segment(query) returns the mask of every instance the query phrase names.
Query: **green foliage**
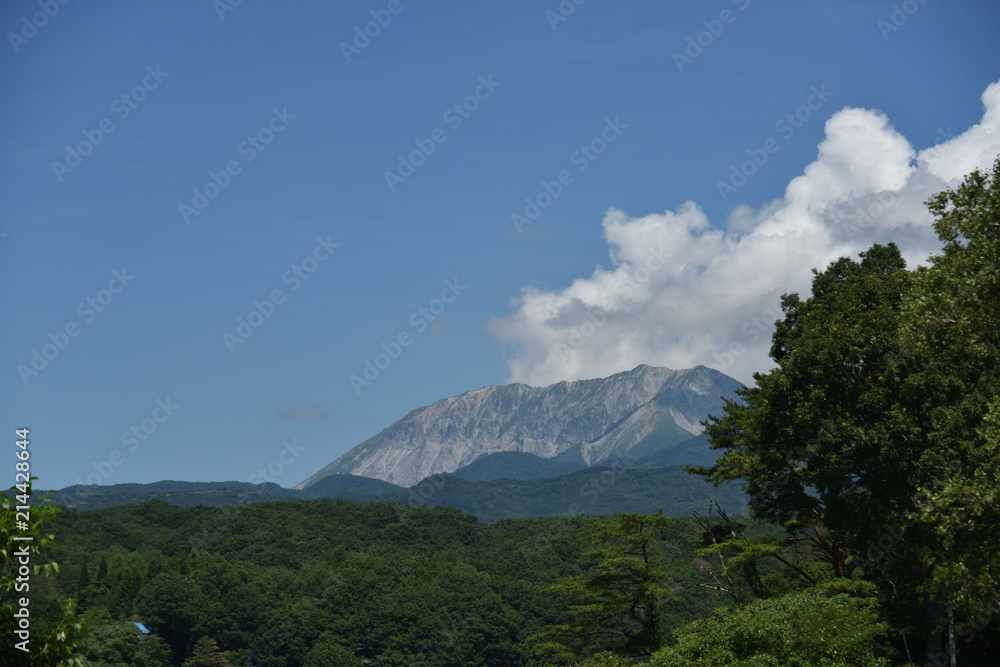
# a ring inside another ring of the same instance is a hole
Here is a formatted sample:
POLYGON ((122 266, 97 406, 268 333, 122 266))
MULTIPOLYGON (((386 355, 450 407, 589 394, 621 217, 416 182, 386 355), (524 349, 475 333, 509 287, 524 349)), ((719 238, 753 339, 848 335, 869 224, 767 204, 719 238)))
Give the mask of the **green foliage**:
POLYGON ((207 637, 203 637, 196 642, 193 655, 189 659, 184 661, 183 667, 230 667, 230 663, 227 656, 228 652, 220 651, 214 639, 207 637))
POLYGON ((660 560, 656 547, 657 534, 672 522, 659 512, 651 515, 633 514, 619 514, 611 521, 598 524, 594 530, 594 549, 586 553, 587 557, 598 561, 594 572, 572 577, 547 589, 544 593, 570 597, 565 606, 572 618, 569 622, 548 627, 536 637, 541 652, 563 658, 575 657, 581 651, 585 656, 596 650, 608 650, 625 656, 648 655, 662 645, 664 634, 662 606, 664 600, 671 596, 666 584, 670 576, 659 570, 660 560))
POLYGON ((908 482, 899 451, 912 448, 904 407, 896 405, 886 378, 892 376, 899 305, 909 280, 896 246, 876 246, 862 255, 860 264, 844 258, 813 278, 813 297, 804 302, 794 295, 783 297, 786 317, 774 334, 772 355, 780 366, 767 374, 755 374, 757 386, 739 391, 744 403, 728 402, 723 418, 710 417, 707 427, 713 446, 726 450, 711 469, 699 471, 717 483, 742 479, 755 515, 787 525, 793 535, 814 548, 831 564, 835 577, 848 574, 848 547, 864 545, 870 530, 898 516, 907 509, 897 506, 908 482))
MULTIPOLYGON (((43 562, 43 555, 55 546, 54 535, 47 532, 60 510, 43 497, 41 502, 31 505, 25 527, 19 527, 20 517, 16 511, 17 502, 6 494, 0 493, 0 600, 0 628, 5 629, 0 639, 0 665, 65 665, 71 667, 85 667, 88 663, 79 653, 86 627, 76 616, 76 601, 68 598, 50 600, 58 610, 50 620, 38 612, 43 609, 41 591, 45 591, 45 578, 58 574, 59 568, 57 562, 43 562), (20 614, 22 609, 27 610, 30 636, 23 651, 15 645, 26 640, 14 634, 14 629, 21 627, 14 614, 20 614), (25 551, 30 562, 30 572, 26 577, 20 574, 21 560, 25 551), (18 603, 22 598, 30 601, 25 608, 18 603), (31 541, 18 541, 17 537, 32 537, 31 541)), ((23 494, 24 490, 13 488, 11 495, 23 494)))
MULTIPOLYGON (((796 544, 800 557, 829 564, 828 577, 863 576, 877 583, 889 619, 926 640, 915 654, 938 660, 948 634, 963 634, 963 662, 988 661, 1000 643, 995 609, 1000 607, 1000 557, 993 528, 1000 519, 1000 345, 1000 158, 990 174, 974 172, 957 189, 941 193, 927 201, 944 248, 929 267, 907 272, 896 246, 872 246, 858 261, 842 258, 814 277, 811 297, 783 296, 784 320, 777 325, 770 354, 779 367, 755 376, 756 386, 739 391, 742 401, 727 402, 724 416, 708 418, 707 429, 712 446, 725 451, 711 468, 691 470, 718 483, 742 480, 755 516, 785 524, 786 541, 753 547, 733 537, 705 552, 730 557, 732 566, 745 556, 780 556, 796 544)), ((817 582, 814 572, 802 566, 802 574, 817 582)))
MULTIPOLYGON (((545 519, 509 519, 486 525, 452 508, 324 500, 253 504, 242 507, 178 507, 156 500, 137 506, 63 512, 51 529, 60 537, 52 553, 64 564, 50 589, 32 602, 44 606, 77 589, 84 564, 90 564, 90 592, 80 604, 92 631, 86 638, 85 654, 95 665, 150 664, 179 666, 196 655, 199 639, 210 637, 233 666, 298 667, 308 662, 321 665, 329 652, 387 666, 542 665, 529 637, 565 620, 557 599, 539 593, 554 582, 586 572, 594 560, 584 555, 592 546, 594 519, 582 516, 545 519), (154 632, 139 640, 133 621, 142 622, 154 632)), ((698 527, 688 518, 658 531, 655 540, 664 568, 689 580, 698 574, 692 563, 698 543, 698 527)), ((694 590, 681 592, 661 610, 665 635, 691 620, 705 616, 720 602, 694 590)))
POLYGON ((313 646, 305 657, 304 667, 327 667, 333 665, 341 667, 363 667, 364 663, 351 651, 343 646, 334 638, 327 636, 313 646))
POLYGON ((699 571, 711 577, 711 582, 702 581, 688 582, 689 585, 724 593, 739 604, 752 598, 767 598, 786 593, 801 587, 806 582, 814 584, 822 575, 815 572, 815 563, 810 561, 809 554, 798 553, 794 542, 790 543, 759 523, 754 526, 729 516, 722 506, 711 500, 705 513, 692 510, 703 531, 702 548, 696 553, 701 557, 696 561, 699 571), (785 572, 776 567, 778 563, 784 566, 785 572))
POLYGON ((595 655, 579 663, 579 667, 630 667, 633 665, 640 664, 636 659, 628 658, 612 652, 604 652, 595 655))
POLYGON ((412 497, 429 506, 448 505, 476 515, 481 521, 492 522, 505 518, 557 515, 563 513, 580 513, 592 516, 604 516, 625 512, 652 513, 661 508, 666 516, 685 516, 692 506, 704 504, 714 495, 731 507, 742 507, 746 498, 735 484, 713 489, 711 485, 684 473, 680 466, 646 469, 602 466, 552 478, 528 480, 493 480, 477 483, 450 475, 435 475, 409 490, 404 497, 407 501, 412 497))
POLYGON ((915 272, 914 288, 904 304, 907 322, 904 336, 915 372, 913 391, 923 395, 933 449, 926 463, 937 473, 919 483, 918 507, 912 516, 928 529, 932 538, 921 548, 920 557, 933 571, 925 590, 952 603, 960 616, 959 628, 968 628, 966 619, 992 613, 991 608, 1000 601, 1000 549, 996 549, 995 527, 1000 520, 1000 385, 1000 171, 1000 157, 990 173, 972 172, 956 190, 943 192, 930 199, 927 205, 937 218, 935 228, 945 245, 930 267, 915 272))
POLYGON ((890 628, 879 619, 876 603, 872 599, 852 597, 844 592, 830 596, 813 589, 773 599, 755 601, 730 612, 719 612, 709 619, 694 622, 682 630, 677 644, 662 650, 651 658, 650 667, 824 667, 887 667, 900 664, 898 655, 886 647, 890 628))
POLYGON ((94 628, 85 636, 83 652, 93 667, 131 667, 136 664, 146 667, 168 667, 172 664, 170 651, 163 639, 157 636, 142 636, 139 630, 131 621, 112 621, 104 610, 97 610, 88 616, 88 624, 94 628))

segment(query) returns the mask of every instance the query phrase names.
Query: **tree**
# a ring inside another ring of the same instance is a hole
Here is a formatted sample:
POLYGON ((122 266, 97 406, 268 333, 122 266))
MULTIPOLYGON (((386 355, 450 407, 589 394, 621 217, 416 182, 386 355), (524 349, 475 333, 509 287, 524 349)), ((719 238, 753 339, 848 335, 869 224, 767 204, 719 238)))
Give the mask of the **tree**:
POLYGON ((195 644, 195 638, 208 632, 213 620, 221 611, 217 605, 217 598, 213 598, 191 577, 185 577, 172 570, 158 575, 152 580, 143 584, 136 598, 136 606, 153 630, 169 644, 176 663, 182 661, 195 644))
POLYGON ((814 665, 835 665, 843 667, 889 667, 900 664, 898 657, 886 644, 890 628, 879 620, 875 600, 829 591, 811 589, 778 598, 751 602, 731 611, 718 611, 713 617, 692 623, 679 631, 677 644, 657 652, 650 661, 650 667, 806 667, 814 665))
POLYGON ((696 553, 709 559, 697 558, 694 563, 699 571, 712 578, 713 583, 689 582, 687 586, 712 590, 730 596, 738 605, 749 601, 750 597, 765 598, 774 596, 774 582, 779 582, 778 591, 787 589, 790 582, 784 577, 777 575, 762 576, 762 561, 771 557, 786 567, 789 575, 800 583, 816 584, 816 580, 804 568, 810 568, 808 551, 804 554, 798 552, 796 541, 770 535, 746 535, 747 526, 731 517, 714 499, 710 499, 706 514, 691 510, 703 531, 702 546, 696 553), (713 523, 713 508, 719 519, 717 523, 713 523), (711 561, 717 561, 719 566, 717 574, 711 561))
POLYGON ((86 560, 81 565, 80 574, 77 583, 77 596, 80 598, 84 597, 87 593, 90 584, 89 569, 86 560))
POLYGON ((612 521, 598 524, 594 530, 593 542, 596 548, 585 555, 598 561, 595 572, 570 578, 545 590, 545 594, 569 596, 570 600, 565 606, 571 616, 570 622, 548 627, 535 638, 541 652, 553 654, 561 658, 573 658, 579 651, 586 655, 603 649, 627 656, 649 655, 662 645, 664 632, 662 625, 662 601, 671 595, 665 584, 669 579, 668 575, 658 570, 659 558, 656 545, 659 529, 673 523, 659 511, 653 514, 617 514, 612 521))
POLYGON ((892 388, 898 343, 896 339, 900 304, 909 279, 896 245, 890 244, 861 253, 860 263, 843 257, 822 273, 814 272, 813 297, 803 302, 796 294, 783 296, 784 318, 774 333, 771 356, 780 365, 768 374, 754 374, 756 386, 739 390, 741 401, 727 401, 723 417, 710 417, 705 426, 713 448, 726 450, 711 468, 691 469, 717 484, 742 479, 754 515, 786 525, 791 540, 811 547, 830 567, 834 577, 844 577, 850 572, 849 548, 862 548, 872 529, 915 507, 909 502, 908 476, 901 475, 899 450, 911 448, 910 417, 902 407, 894 405, 892 388))
POLYGON ((351 651, 339 643, 335 637, 327 635, 315 644, 307 654, 304 663, 304 667, 324 667, 328 665, 338 665, 344 667, 362 667, 364 662, 351 651))
MULTIPOLYGON (((30 622, 32 610, 31 605, 23 607, 18 603, 22 599, 32 600, 25 585, 38 587, 36 583, 30 581, 31 577, 48 576, 58 573, 58 563, 40 563, 44 551, 54 546, 54 536, 45 532, 45 526, 54 519, 60 510, 51 504, 49 498, 44 497, 41 503, 31 504, 27 519, 22 525, 15 506, 27 503, 15 502, 6 493, 0 493, 0 595, 3 601, 0 605, 0 627, 4 628, 0 642, 0 665, 63 665, 71 667, 85 667, 88 663, 79 653, 86 627, 75 615, 76 601, 69 598, 61 601, 61 618, 52 628, 39 628, 37 621, 30 626, 30 640, 21 645, 28 650, 22 651, 17 645, 23 640, 13 632, 19 627, 18 618, 26 612, 30 622), (22 575, 22 557, 30 561, 30 573, 26 576, 22 575), (16 538, 31 537, 30 541, 16 538)), ((31 482, 27 482, 26 489, 11 489, 12 494, 27 495, 31 482)))
POLYGON ((127 621, 112 621, 103 609, 88 614, 88 620, 94 628, 84 640, 86 657, 97 667, 129 667, 133 665, 141 665, 145 667, 169 667, 171 663, 171 654, 168 646, 161 638, 155 635, 142 636, 135 624, 127 621))
POLYGON ((997 419, 1000 411, 1000 158, 989 175, 973 171, 957 189, 940 193, 927 202, 944 247, 927 268, 907 272, 895 245, 875 246, 862 254, 860 263, 844 257, 814 277, 811 297, 804 301, 794 294, 783 296, 784 319, 776 327, 770 354, 779 367, 754 377, 756 386, 740 391, 742 400, 727 403, 723 417, 710 417, 706 425, 712 447, 725 450, 712 468, 692 470, 718 483, 742 479, 756 516, 784 523, 791 539, 809 544, 829 565, 835 577, 863 575, 879 582, 906 624, 914 624, 927 636, 927 657, 941 656, 945 634, 996 623, 992 608, 1000 605, 1000 558, 991 529, 1000 518, 995 479, 1000 472, 997 419), (977 625, 954 617, 957 610, 986 621, 977 625), (919 605, 925 610, 922 622, 904 611, 919 605))
POLYGON ((228 651, 220 651, 215 640, 209 637, 202 637, 196 642, 193 654, 190 658, 183 663, 184 667, 230 667, 230 663, 227 657, 228 651))
POLYGON ((936 219, 935 228, 944 245, 941 254, 932 258, 932 266, 915 271, 914 287, 903 305, 907 323, 902 334, 916 372, 912 384, 924 397, 933 448, 926 464, 937 473, 917 483, 917 506, 912 517, 929 532, 920 553, 930 572, 924 590, 954 614, 952 634, 982 629, 1000 608, 1000 550, 996 548, 995 526, 1000 522, 1000 494, 996 481, 1000 476, 1000 221, 1000 157, 989 172, 973 171, 956 190, 941 192, 927 202, 936 219))

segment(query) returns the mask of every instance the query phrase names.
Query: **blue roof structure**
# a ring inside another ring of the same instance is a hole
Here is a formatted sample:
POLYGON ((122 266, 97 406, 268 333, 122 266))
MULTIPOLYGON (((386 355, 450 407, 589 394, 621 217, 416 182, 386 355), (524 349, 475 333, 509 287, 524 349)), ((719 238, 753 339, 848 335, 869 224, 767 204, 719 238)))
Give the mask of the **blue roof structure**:
POLYGON ((134 622, 134 623, 143 635, 152 634, 151 630, 143 624, 139 622, 134 622))

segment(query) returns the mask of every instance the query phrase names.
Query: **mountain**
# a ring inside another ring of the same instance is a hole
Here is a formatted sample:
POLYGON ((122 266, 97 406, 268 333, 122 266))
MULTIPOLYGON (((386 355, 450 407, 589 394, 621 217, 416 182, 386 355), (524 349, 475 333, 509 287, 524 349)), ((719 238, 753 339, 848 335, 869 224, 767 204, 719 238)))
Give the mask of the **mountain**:
POLYGON ((240 505, 286 499, 300 499, 304 494, 269 483, 255 484, 247 482, 190 482, 168 480, 152 483, 128 483, 109 485, 73 485, 54 492, 51 497, 56 504, 82 511, 126 504, 141 504, 153 498, 158 498, 174 505, 190 506, 197 505, 211 506, 240 505))
POLYGON ((348 475, 338 475, 327 478, 304 491, 290 490, 273 483, 254 484, 249 482, 186 482, 169 480, 150 483, 130 483, 91 486, 75 485, 53 492, 52 499, 56 504, 82 511, 126 504, 140 504, 156 497, 172 505, 189 506, 202 505, 207 506, 242 505, 281 500, 297 500, 327 497, 366 501, 374 497, 389 498, 406 490, 378 479, 348 475))
POLYGON ((552 459, 543 459, 530 453, 509 451, 483 455, 471 463, 454 471, 454 476, 473 481, 486 481, 502 479, 526 480, 553 477, 573 472, 586 467, 582 460, 575 462, 552 459))
POLYGON ((376 479, 351 475, 338 475, 327 477, 311 486, 303 495, 310 498, 326 497, 335 498, 353 495, 364 496, 371 496, 397 493, 403 491, 402 487, 376 479))
POLYGON ((659 451, 647 456, 632 460, 631 467, 646 468, 653 468, 682 465, 701 466, 710 466, 714 463, 716 458, 721 452, 717 450, 712 450, 709 443, 707 433, 697 436, 668 449, 659 451))
POLYGON ((484 387, 414 410, 372 438, 360 444, 294 488, 302 490, 332 475, 348 474, 379 479, 407 488, 434 474, 453 472, 489 455, 505 452, 527 453, 535 457, 592 466, 621 457, 635 458, 653 455, 690 440, 702 432, 700 423, 709 413, 722 414, 723 398, 731 398, 742 384, 720 372, 701 366, 682 371, 643 365, 607 378, 562 382, 541 389, 520 384, 484 387))
POLYGON ((474 515, 481 521, 491 523, 501 519, 583 514, 590 515, 609 515, 622 512, 651 513, 663 508, 665 516, 689 516, 692 508, 704 508, 712 498, 734 514, 745 513, 747 498, 737 484, 729 483, 715 487, 700 477, 684 472, 681 466, 645 469, 638 469, 598 466, 556 477, 526 480, 503 479, 475 482, 449 474, 435 475, 391 498, 379 499, 433 506, 442 505, 453 507, 474 515))
MULTIPOLYGON (((712 497, 734 514, 743 511, 747 498, 736 484, 726 484, 715 487, 701 478, 684 472, 679 466, 650 467, 646 458, 641 468, 626 468, 621 458, 611 466, 598 466, 543 479, 515 479, 507 478, 473 481, 451 474, 435 474, 407 490, 379 480, 348 475, 332 475, 302 491, 283 488, 273 484, 255 485, 243 482, 217 482, 193 483, 166 481, 147 484, 123 484, 104 486, 73 486, 59 490, 53 497, 56 504, 82 511, 129 504, 140 505, 155 498, 178 506, 243 506, 260 503, 312 499, 324 497, 361 502, 393 502, 407 505, 450 506, 474 515, 481 521, 491 523, 502 519, 567 515, 607 515, 623 512, 652 512, 662 508, 667 516, 687 516, 692 508, 705 507, 712 497)), ((520 457, 533 456, 521 453, 505 453, 520 457)))

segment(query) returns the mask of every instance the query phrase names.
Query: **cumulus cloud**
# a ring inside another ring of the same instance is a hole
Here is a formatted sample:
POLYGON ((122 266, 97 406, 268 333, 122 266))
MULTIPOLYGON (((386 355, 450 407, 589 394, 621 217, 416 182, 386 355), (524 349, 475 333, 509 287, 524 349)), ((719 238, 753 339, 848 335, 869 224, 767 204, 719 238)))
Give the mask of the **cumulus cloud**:
POLYGON ((612 207, 601 222, 611 264, 554 292, 526 286, 512 304, 513 314, 491 320, 486 328, 502 342, 511 381, 541 386, 561 381, 605 376, 645 364, 685 369, 703 363, 749 384, 753 373, 771 367, 767 355, 774 321, 780 317, 780 294, 794 292, 809 294, 812 267, 821 269, 841 256, 852 256, 876 243, 896 242, 911 267, 927 262, 927 257, 940 249, 924 201, 934 193, 957 185, 970 170, 989 168, 1000 152, 1000 82, 989 85, 982 97, 985 111, 980 123, 942 144, 917 152, 880 111, 844 107, 827 121, 816 159, 788 184, 784 196, 756 210, 744 205, 733 209, 724 225, 713 225, 695 202, 684 202, 677 210, 634 217, 612 207))

